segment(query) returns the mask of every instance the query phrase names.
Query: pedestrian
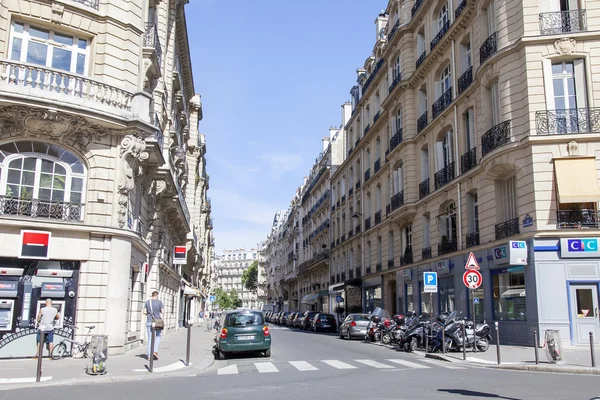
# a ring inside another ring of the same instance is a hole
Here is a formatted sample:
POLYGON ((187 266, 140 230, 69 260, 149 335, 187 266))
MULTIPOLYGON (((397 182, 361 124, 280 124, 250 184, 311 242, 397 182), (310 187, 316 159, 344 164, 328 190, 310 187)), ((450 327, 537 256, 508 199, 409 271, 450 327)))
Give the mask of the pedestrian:
POLYGON ((200 325, 204 324, 203 323, 204 317, 204 312, 202 311, 200 311, 199 316, 200 325))
MULTIPOLYGON (((150 356, 153 355, 154 359, 158 360, 158 350, 162 333, 162 327, 159 329, 155 329, 155 338, 154 349, 151 349, 152 326, 152 322, 163 321, 164 303, 158 297, 158 291, 153 291, 151 299, 146 301, 144 310, 144 314, 147 315, 146 328, 147 326, 147 338, 148 342, 147 349, 147 359, 150 360, 150 356)), ((164 323, 160 324, 164 327, 164 323)))
POLYGON ((45 307, 41 308, 36 318, 37 326, 36 338, 37 348, 35 358, 43 356, 43 344, 40 344, 40 340, 41 332, 44 332, 44 343, 48 345, 48 352, 50 360, 53 347, 54 324, 60 317, 57 309, 52 306, 52 299, 49 298, 45 300, 45 307))

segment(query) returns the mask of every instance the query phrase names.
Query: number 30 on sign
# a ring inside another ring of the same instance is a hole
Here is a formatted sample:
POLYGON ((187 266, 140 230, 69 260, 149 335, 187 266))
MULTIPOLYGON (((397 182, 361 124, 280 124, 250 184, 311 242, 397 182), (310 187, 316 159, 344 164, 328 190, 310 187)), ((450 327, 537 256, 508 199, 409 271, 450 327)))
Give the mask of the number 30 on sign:
POLYGON ((465 271, 465 272, 463 276, 463 282, 467 288, 472 289, 476 289, 481 286, 482 280, 482 276, 480 272, 476 270, 472 269, 465 271))

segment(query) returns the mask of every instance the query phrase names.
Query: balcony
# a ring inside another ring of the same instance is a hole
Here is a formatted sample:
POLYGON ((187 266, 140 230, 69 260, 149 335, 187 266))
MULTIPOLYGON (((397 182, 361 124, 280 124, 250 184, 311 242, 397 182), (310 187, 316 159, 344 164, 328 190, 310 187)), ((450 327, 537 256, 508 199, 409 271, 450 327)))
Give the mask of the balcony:
POLYGON ((352 237, 354 233, 353 229, 350 229, 348 232, 348 239, 350 239, 352 237))
POLYGON ((400 264, 401 266, 411 264, 413 263, 413 254, 410 250, 409 252, 405 252, 405 254, 401 257, 400 258, 400 264))
POLYGON ((394 24, 388 34, 387 37, 388 42, 390 42, 400 25, 400 21, 398 18, 394 24))
POLYGON ((436 190, 444 186, 453 180, 455 176, 455 162, 452 162, 434 174, 434 185, 436 190))
POLYGON ((364 222, 365 227, 365 231, 371 228, 371 217, 369 217, 365 219, 364 222))
POLYGON ((540 21, 540 35, 550 35, 568 33, 584 32, 588 30, 587 23, 587 17, 585 8, 578 10, 574 10, 540 13, 539 17, 540 21))
POLYGON ((376 225, 380 223, 381 223, 382 219, 381 210, 379 211, 377 211, 374 216, 374 224, 376 225))
POLYGON ((0 196, 0 216, 21 216, 35 219, 39 218, 69 222, 83 222, 83 218, 84 204, 80 203, 62 202, 57 202, 46 200, 21 198, 6 196, 0 196))
POLYGON ((444 255, 449 253, 457 251, 457 242, 456 240, 450 241, 444 241, 445 236, 443 237, 442 238, 442 242, 438 244, 438 256, 440 255, 444 255))
POLYGON ((416 68, 417 70, 422 63, 423 63, 426 58, 427 55, 425 50, 424 50, 417 60, 416 63, 416 68))
POLYGON ((497 52, 497 46, 496 31, 491 36, 487 38, 485 42, 481 45, 480 50, 480 64, 484 64, 487 59, 497 52))
POLYGON ((398 128, 395 133, 390 139, 390 143, 389 152, 392 152, 402 141, 402 135, 403 131, 402 128, 398 128))
POLYGON ((341 236, 340 242, 342 243, 346 241, 346 237, 345 234, 341 236))
POLYGON ((477 165, 476 152, 476 148, 473 148, 461 156, 461 174, 464 174, 475 167, 477 165))
POLYGON ((564 109, 540 111, 536 112, 536 127, 538 135, 572 134, 596 132, 600 132, 600 108, 579 108, 575 109, 564 109))
POLYGON ((458 6, 455 10, 455 19, 458 19, 462 12, 466 7, 467 3, 467 0, 463 0, 458 6))
POLYGON ((366 93, 370 85, 376 76, 379 70, 383 64, 385 59, 381 58, 377 63, 375 67, 365 82, 362 89, 362 94, 366 93))
POLYGON ((422 249, 422 259, 427 259, 432 258, 432 254, 431 247, 427 247, 422 249))
POLYGON ((361 267, 359 266, 355 268, 355 274, 356 278, 360 278, 361 276, 361 267))
POLYGON ((430 50, 433 51, 434 47, 438 44, 449 29, 450 25, 450 21, 446 21, 444 24, 430 43, 430 50))
POLYGON ((428 120, 427 111, 426 111, 418 118, 417 123, 417 133, 421 132, 427 125, 428 124, 428 120))
POLYGON ((497 125, 492 128, 485 133, 482 137, 482 158, 486 155, 497 148, 510 142, 510 119, 497 125))
POLYGON ((451 104, 452 100, 452 88, 450 87, 433 103, 432 108, 432 119, 434 119, 440 114, 451 104))
POLYGON ((143 37, 143 47, 153 50, 158 66, 159 70, 162 65, 162 50, 160 42, 156 24, 152 23, 147 23, 143 37))
POLYGON ((426 196, 430 193, 430 178, 427 178, 419 184, 419 199, 421 199, 426 196))
POLYGON ((393 269, 394 267, 394 260, 392 259, 390 260, 388 260, 387 267, 388 265, 388 269, 393 269))
POLYGON ((365 275, 367 275, 371 274, 371 267, 369 266, 365 268, 365 275))
POLYGON ((376 270, 374 271, 378 272, 382 272, 382 265, 381 263, 377 263, 376 266, 376 270))
POLYGON ((466 246, 467 248, 479 245, 480 244, 479 233, 480 232, 476 231, 472 233, 466 235, 466 246))
POLYGON ((361 226, 359 225, 358 224, 355 228, 355 234, 359 234, 361 231, 361 226))
POLYGON ((519 219, 515 218, 495 225, 495 236, 496 240, 502 239, 519 234, 519 219))
POLYGON ((423 2, 423 0, 416 0, 411 10, 411 15, 413 18, 415 14, 416 14, 423 2))
POLYGON ((374 166, 374 173, 377 173, 381 168, 381 159, 379 158, 375 161, 374 166))
POLYGON ((472 83, 473 81, 473 67, 471 66, 459 77, 458 84, 458 95, 462 94, 472 83))
POLYGON ((393 80, 389 87, 389 93, 391 93, 401 80, 401 73, 397 73, 395 77, 393 77, 393 80))
POLYGON ((370 169, 370 168, 366 170, 364 174, 364 178, 365 182, 369 180, 371 176, 370 169))
POLYGON ((401 191, 392 196, 391 201, 391 210, 392 212, 401 207, 404 203, 404 191, 401 191))
POLYGON ((582 228, 599 228, 598 219, 598 211, 593 209, 575 209, 571 210, 561 210, 557 211, 557 226, 559 229, 582 228))

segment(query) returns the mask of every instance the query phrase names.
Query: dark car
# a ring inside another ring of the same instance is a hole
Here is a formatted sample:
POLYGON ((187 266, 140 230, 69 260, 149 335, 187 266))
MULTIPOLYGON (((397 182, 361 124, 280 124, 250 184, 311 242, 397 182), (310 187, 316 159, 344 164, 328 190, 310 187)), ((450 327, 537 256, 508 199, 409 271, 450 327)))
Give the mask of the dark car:
POLYGON ((312 323, 312 330, 315 332, 319 331, 323 331, 336 332, 336 322, 335 317, 331 314, 319 313, 314 316, 312 323))
POLYGON ((220 328, 215 339, 216 343, 214 350, 215 359, 222 359, 234 354, 253 352, 260 352, 264 353, 265 357, 270 357, 271 351, 271 336, 261 311, 251 310, 236 310, 223 313, 220 320, 220 328))
POLYGON ((299 326, 302 330, 312 329, 312 321, 315 315, 319 314, 318 313, 317 311, 306 311, 303 316, 299 326))

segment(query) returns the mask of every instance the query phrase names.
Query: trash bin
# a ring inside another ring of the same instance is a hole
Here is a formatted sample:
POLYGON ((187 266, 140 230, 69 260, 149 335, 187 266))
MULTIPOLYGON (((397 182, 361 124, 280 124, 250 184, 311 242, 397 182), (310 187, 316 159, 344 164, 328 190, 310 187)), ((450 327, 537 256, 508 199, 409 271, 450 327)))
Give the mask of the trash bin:
POLYGON ((549 363, 557 364, 563 361, 563 356, 562 358, 563 351, 561 338, 559 330, 545 330, 545 343, 546 355, 549 363))
POLYGON ((88 352, 88 365, 86 369, 86 372, 91 375, 102 375, 107 373, 106 365, 108 354, 108 335, 93 335, 91 339, 91 343, 88 352))

